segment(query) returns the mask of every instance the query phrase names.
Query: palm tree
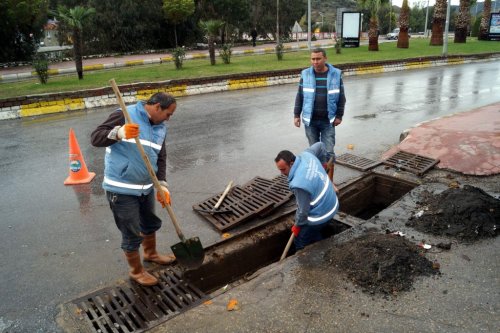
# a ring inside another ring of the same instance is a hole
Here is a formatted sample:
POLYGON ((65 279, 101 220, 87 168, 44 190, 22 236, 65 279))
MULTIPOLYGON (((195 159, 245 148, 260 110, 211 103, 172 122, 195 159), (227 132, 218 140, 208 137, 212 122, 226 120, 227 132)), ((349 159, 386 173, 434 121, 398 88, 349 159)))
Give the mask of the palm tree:
POLYGON ((434 9, 434 13, 432 23, 432 33, 430 43, 430 45, 438 46, 439 45, 443 45, 443 39, 444 27, 446 19, 447 0, 437 0, 434 9))
POLYGON ((455 28, 454 43, 466 43, 466 39, 471 17, 470 10, 471 0, 460 0, 460 5, 459 12, 457 18, 455 22, 455 28))
POLYGON ((409 46, 409 37, 408 33, 409 25, 410 9, 408 5, 408 0, 403 0, 402 6, 399 19, 399 27, 400 29, 397 44, 397 48, 408 48, 409 46))
POLYGON ((378 12, 381 5, 389 0, 360 0, 360 4, 364 9, 368 9, 370 11, 369 30, 368 34, 369 40, 369 51, 379 51, 378 44, 378 33, 379 29, 378 16, 378 12))
POLYGON ((485 0, 484 2, 483 13, 480 26, 478 40, 488 40, 489 33, 489 23, 491 11, 491 0, 485 0))
POLYGON ((205 32, 208 42, 210 61, 211 65, 215 65, 216 61, 215 56, 215 39, 219 34, 220 30, 224 24, 224 22, 220 20, 208 20, 206 21, 200 21, 200 25, 201 29, 205 32))
POLYGON ((59 6, 57 15, 72 31, 75 64, 79 80, 83 79, 83 63, 82 59, 83 47, 83 40, 82 36, 83 32, 83 27, 85 23, 95 12, 95 8, 87 8, 79 6, 69 9, 63 6, 59 6))

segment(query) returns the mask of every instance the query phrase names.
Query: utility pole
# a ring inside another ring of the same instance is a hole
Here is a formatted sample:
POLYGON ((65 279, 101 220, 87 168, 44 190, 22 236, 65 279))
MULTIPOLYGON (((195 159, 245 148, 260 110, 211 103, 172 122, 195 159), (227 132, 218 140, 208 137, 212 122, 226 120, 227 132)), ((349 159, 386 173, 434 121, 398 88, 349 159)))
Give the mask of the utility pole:
POLYGON ((279 28, 279 0, 277 0, 277 4, 276 27, 276 35, 277 47, 280 43, 280 39, 279 28))
POLYGON ((308 49, 311 50, 311 0, 308 0, 308 49))
POLYGON ((391 30, 392 16, 392 0, 390 2, 389 22, 389 32, 393 31, 391 30))
POLYGON ((447 3, 447 8, 446 19, 444 36, 444 40, 443 47, 442 56, 445 57, 447 56, 448 48, 448 35, 449 31, 450 11, 450 4, 451 0, 448 0, 447 3))
POLYGON ((427 2, 426 14, 425 23, 424 37, 425 36, 427 39, 428 35, 428 21, 429 5, 429 0, 427 2))

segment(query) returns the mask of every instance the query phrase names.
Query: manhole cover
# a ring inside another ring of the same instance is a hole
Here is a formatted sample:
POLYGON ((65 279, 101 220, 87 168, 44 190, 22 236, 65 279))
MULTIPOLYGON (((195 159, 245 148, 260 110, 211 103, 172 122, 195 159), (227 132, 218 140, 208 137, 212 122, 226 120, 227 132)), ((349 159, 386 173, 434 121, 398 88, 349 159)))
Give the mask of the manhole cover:
POLYGON ((347 153, 344 153, 336 158, 335 163, 350 167, 362 171, 366 171, 377 166, 383 162, 373 160, 366 158, 347 153))
POLYGON ((179 273, 170 268, 153 274, 159 279, 159 285, 151 287, 143 287, 133 282, 123 286, 106 288, 72 301, 78 308, 78 312, 84 319, 91 331, 100 333, 115 332, 142 332, 168 320, 177 315, 195 306, 200 304, 208 298, 202 291, 181 278, 179 273))
POLYGON ((402 151, 399 151, 393 155, 383 162, 384 164, 389 165, 402 170, 411 172, 418 175, 421 175, 439 163, 439 159, 434 159, 427 157, 415 154, 402 151))

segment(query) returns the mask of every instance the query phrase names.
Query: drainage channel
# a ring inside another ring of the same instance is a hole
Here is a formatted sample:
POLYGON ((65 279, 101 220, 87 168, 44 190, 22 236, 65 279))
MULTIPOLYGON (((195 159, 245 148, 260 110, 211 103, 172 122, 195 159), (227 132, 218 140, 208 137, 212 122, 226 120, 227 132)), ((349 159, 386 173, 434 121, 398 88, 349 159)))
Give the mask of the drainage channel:
MULTIPOLYGON (((77 326, 76 332, 97 332, 101 333, 114 332, 143 332, 168 320, 194 307, 215 296, 225 287, 232 287, 240 284, 251 278, 260 269, 278 261, 290 236, 290 229, 294 219, 293 211, 288 207, 268 218, 266 222, 205 248, 205 259, 201 267, 193 270, 182 271, 180 267, 174 266, 152 272, 161 281, 158 286, 144 288, 133 282, 125 282, 121 285, 102 289, 67 303, 67 313, 72 316, 72 323, 77 326)), ((335 217, 335 222, 329 227, 324 236, 329 237, 340 233, 370 218, 396 201, 418 185, 409 181, 371 172, 353 181, 340 189, 341 214, 335 217)))

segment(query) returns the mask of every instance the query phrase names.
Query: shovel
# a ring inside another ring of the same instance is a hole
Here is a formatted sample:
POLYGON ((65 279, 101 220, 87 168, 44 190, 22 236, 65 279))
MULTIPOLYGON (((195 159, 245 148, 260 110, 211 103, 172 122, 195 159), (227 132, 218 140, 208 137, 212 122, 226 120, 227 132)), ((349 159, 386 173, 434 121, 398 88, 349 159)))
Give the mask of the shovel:
MULTIPOLYGON (((180 228, 174 213, 170 205, 166 204, 165 206, 173 224, 177 234, 181 241, 171 247, 178 263, 185 268, 192 269, 199 267, 203 263, 204 257, 204 251, 201 243, 198 237, 186 239, 180 228)), ((137 146, 147 168, 156 189, 163 199, 163 201, 166 201, 165 195, 148 158, 138 136, 135 140, 137 146)), ((127 123, 131 123, 131 119, 118 87, 114 79, 111 79, 110 82, 118 102, 125 117, 127 123)))

